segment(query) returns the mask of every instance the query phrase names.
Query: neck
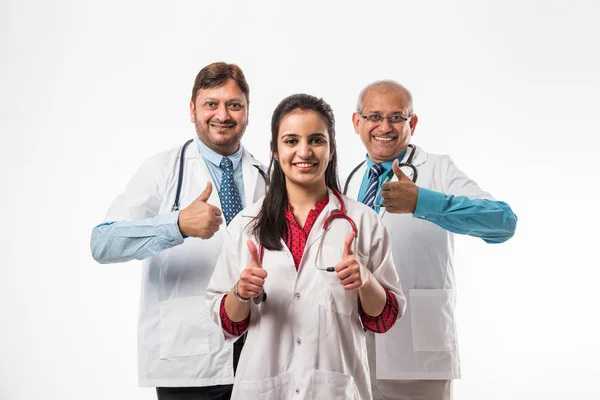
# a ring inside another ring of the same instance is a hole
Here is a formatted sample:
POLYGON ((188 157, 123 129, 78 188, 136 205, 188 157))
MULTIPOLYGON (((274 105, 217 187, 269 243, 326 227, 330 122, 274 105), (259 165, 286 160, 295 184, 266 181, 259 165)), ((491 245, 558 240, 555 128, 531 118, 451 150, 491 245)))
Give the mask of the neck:
POLYGON ((222 156, 226 157, 230 156, 234 154, 238 151, 240 147, 240 142, 227 145, 219 146, 212 143, 208 143, 198 136, 198 139, 207 147, 216 153, 222 156))
POLYGON ((303 209, 307 207, 313 208, 316 203, 327 195, 327 187, 324 180, 318 182, 309 186, 301 186, 293 183, 286 179, 286 184, 289 204, 290 203, 293 209, 303 209))

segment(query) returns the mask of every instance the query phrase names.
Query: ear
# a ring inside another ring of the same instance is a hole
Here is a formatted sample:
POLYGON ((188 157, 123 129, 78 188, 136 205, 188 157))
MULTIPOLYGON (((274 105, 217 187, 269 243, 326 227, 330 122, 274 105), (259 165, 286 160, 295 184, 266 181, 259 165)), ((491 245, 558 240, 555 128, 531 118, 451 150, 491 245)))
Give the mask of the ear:
POLYGON ((195 105, 193 101, 190 101, 190 118, 192 123, 195 123, 196 121, 195 105))
POLYGON ((352 115, 352 121, 355 131, 356 134, 359 134, 359 125, 361 118, 356 111, 352 115))
POLYGON ((409 122, 409 124, 411 131, 411 136, 414 135, 414 132, 416 128, 418 121, 418 117, 416 114, 412 116, 409 122))

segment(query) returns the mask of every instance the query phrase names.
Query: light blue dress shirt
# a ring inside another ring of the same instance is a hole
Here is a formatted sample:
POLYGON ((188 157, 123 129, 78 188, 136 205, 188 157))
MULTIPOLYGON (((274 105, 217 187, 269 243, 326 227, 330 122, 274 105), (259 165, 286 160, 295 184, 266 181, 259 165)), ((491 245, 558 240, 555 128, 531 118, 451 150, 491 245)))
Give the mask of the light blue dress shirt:
MULTIPOLYGON (((423 188, 418 187, 418 196, 416 208, 413 214, 415 218, 424 219, 433 223, 450 232, 478 237, 489 243, 502 243, 513 236, 516 228, 517 218, 506 202, 483 199, 470 199, 464 196, 454 196, 423 188)), ((367 167, 361 183, 358 199, 362 201, 368 186, 370 169, 375 163, 366 156, 367 167)), ((386 169, 379 177, 378 189, 383 184, 391 170, 394 159, 380 164, 386 169)), ((396 158, 401 162, 406 150, 396 158)), ((375 199, 376 203, 380 201, 379 197, 375 199)), ((375 207, 375 211, 379 212, 379 207, 375 207)))
MULTIPOLYGON (((175 211, 158 215, 154 217, 133 221, 116 221, 103 223, 93 228, 90 244, 93 258, 100 263, 124 262, 134 259, 142 260, 167 249, 183 243, 184 239, 179 229, 178 224, 179 211, 175 211)), ((221 184, 222 172, 219 166, 223 156, 213 151, 197 138, 195 140, 199 151, 205 162, 218 192, 221 184)), ((245 207, 245 193, 243 181, 242 161, 243 149, 240 144, 239 150, 228 158, 232 160, 234 180, 239 192, 243 207, 245 207)))

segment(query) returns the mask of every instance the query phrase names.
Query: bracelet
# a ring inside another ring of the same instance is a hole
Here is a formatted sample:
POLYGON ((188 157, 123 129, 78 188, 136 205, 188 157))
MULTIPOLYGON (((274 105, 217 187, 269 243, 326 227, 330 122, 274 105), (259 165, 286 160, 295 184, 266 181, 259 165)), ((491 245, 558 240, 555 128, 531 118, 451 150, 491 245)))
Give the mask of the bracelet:
POLYGON ((241 297, 238 293, 237 287, 239 282, 239 279, 234 286, 232 290, 233 290, 233 293, 237 300, 243 303, 247 303, 250 299, 251 298, 245 298, 241 297))

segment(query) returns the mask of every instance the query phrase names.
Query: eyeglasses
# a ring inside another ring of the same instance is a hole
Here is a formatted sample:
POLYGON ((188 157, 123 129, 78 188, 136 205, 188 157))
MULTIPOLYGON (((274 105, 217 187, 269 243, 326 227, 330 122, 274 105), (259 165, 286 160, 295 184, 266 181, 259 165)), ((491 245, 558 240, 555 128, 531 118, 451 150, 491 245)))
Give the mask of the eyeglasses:
POLYGON ((381 123, 384 119, 388 119, 389 124, 398 124, 406 121, 410 119, 413 115, 404 116, 398 113, 392 114, 386 117, 384 117, 376 113, 366 115, 358 114, 361 118, 365 119, 370 122, 375 123, 381 123))

